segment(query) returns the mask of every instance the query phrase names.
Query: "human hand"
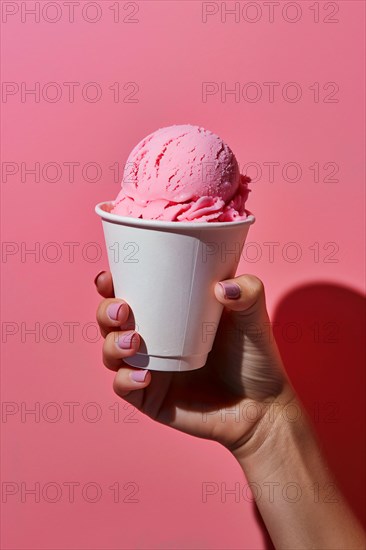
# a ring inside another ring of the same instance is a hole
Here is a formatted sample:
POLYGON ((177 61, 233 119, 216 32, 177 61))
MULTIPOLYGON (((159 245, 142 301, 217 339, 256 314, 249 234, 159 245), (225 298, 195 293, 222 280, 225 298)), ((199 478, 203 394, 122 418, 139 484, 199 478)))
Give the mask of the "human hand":
MULTIPOLYGON (((237 449, 250 446, 250 442, 259 431, 259 426, 264 427, 262 438, 269 432, 266 414, 275 400, 284 405, 294 397, 287 379, 273 335, 266 307, 263 283, 253 275, 244 275, 219 283, 215 287, 215 296, 225 306, 222 315, 213 346, 205 366, 197 370, 184 372, 170 372, 150 371, 129 366, 123 359, 138 352, 140 341, 138 333, 133 330, 129 306, 121 299, 114 298, 113 284, 110 272, 103 272, 94 280, 99 293, 105 298, 98 307, 97 318, 104 340, 103 361, 106 367, 116 372, 113 388, 117 394, 152 419, 189 434, 219 442, 233 452, 237 449)), ((260 445, 260 438, 256 437, 256 445, 260 445)))

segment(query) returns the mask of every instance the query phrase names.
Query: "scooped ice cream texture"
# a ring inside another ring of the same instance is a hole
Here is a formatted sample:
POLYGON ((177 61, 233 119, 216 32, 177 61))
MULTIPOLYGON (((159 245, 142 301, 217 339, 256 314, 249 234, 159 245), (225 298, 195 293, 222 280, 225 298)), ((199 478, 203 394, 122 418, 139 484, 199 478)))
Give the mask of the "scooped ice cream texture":
POLYGON ((201 127, 189 125, 176 125, 157 130, 146 137, 136 145, 129 156, 124 169, 122 188, 113 204, 111 212, 118 215, 153 220, 192 222, 217 222, 238 221, 246 218, 248 214, 244 207, 249 193, 248 184, 251 179, 240 174, 238 163, 231 149, 215 134, 201 127))

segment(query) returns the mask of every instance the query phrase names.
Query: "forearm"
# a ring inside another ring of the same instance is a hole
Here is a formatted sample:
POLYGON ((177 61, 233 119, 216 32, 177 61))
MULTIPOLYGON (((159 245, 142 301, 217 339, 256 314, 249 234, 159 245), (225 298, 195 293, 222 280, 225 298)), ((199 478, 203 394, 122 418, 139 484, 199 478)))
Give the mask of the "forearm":
POLYGON ((278 401, 270 408, 261 425, 248 443, 234 452, 252 488, 258 507, 274 544, 279 549, 330 549, 365 549, 364 533, 338 488, 321 453, 312 429, 304 411, 295 397, 286 409, 278 401))

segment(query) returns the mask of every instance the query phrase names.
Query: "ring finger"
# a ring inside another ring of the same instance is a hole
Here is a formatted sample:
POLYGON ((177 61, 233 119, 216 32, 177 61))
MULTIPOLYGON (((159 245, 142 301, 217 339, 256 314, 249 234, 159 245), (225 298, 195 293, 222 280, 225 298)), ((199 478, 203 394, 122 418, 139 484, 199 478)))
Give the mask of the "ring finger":
POLYGON ((140 344, 140 338, 137 332, 130 330, 128 331, 122 331, 110 332, 105 338, 103 346, 103 362, 108 369, 116 371, 124 365, 128 366, 123 362, 123 358, 132 356, 138 351, 140 344))

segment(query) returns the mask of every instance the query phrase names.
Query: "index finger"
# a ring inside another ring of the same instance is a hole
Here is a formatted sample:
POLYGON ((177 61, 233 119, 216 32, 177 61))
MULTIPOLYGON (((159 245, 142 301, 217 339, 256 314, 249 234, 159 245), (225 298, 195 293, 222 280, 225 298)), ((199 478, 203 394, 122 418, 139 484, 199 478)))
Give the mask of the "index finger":
POLYGON ((114 291, 112 277, 110 272, 104 271, 100 271, 102 272, 98 273, 94 280, 98 293, 102 296, 106 298, 110 298, 114 297, 114 291))

